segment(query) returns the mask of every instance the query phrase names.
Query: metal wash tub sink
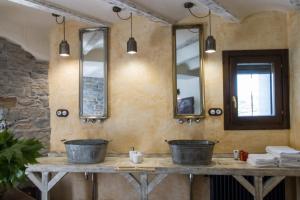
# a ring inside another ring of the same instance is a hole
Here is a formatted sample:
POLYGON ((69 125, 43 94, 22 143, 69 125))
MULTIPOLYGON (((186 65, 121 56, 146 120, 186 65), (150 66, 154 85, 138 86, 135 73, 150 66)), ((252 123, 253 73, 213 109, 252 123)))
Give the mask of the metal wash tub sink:
POLYGON ((172 140, 170 141, 166 141, 169 145, 172 156, 172 159, 175 164, 190 165, 209 165, 212 160, 214 145, 219 142, 215 142, 207 140, 172 140))
POLYGON ((105 158, 107 149, 107 146, 109 142, 107 140, 97 139, 89 139, 85 140, 74 140, 66 141, 64 142, 66 150, 68 160, 70 163, 79 164, 91 164, 103 162, 105 158))

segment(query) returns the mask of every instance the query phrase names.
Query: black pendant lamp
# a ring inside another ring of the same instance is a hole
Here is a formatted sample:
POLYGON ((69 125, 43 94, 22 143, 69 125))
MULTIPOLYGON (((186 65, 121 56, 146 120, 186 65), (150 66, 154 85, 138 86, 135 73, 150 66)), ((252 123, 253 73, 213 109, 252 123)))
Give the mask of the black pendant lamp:
POLYGON ((65 38, 65 17, 63 17, 63 25, 64 31, 63 29, 64 38, 61 42, 59 46, 59 55, 62 57, 68 57, 70 54, 70 48, 68 43, 65 38))
POLYGON ((119 14, 120 13, 122 9, 116 6, 114 6, 112 10, 113 10, 121 20, 128 20, 130 19, 131 24, 131 28, 130 30, 131 32, 129 40, 127 42, 127 53, 130 54, 136 54, 137 52, 137 43, 133 36, 132 37, 133 27, 132 29, 133 25, 133 20, 132 13, 130 13, 130 16, 126 18, 122 18, 119 14))
POLYGON ((212 36, 211 31, 211 11, 210 9, 208 15, 202 16, 198 16, 193 13, 191 9, 191 8, 195 6, 194 3, 190 2, 186 2, 185 4, 184 2, 184 8, 188 9, 191 15, 197 18, 201 18, 200 19, 204 18, 209 17, 209 35, 206 40, 205 43, 205 52, 208 53, 212 53, 216 52, 216 41, 214 37, 212 36))
POLYGON ((131 28, 131 35, 128 41, 127 42, 127 53, 129 54, 133 54, 137 53, 137 43, 135 39, 134 38, 133 36, 132 38, 132 13, 130 14, 131 28))
POLYGON ((59 21, 59 19, 61 16, 56 14, 52 14, 56 19, 56 23, 59 24, 63 24, 63 39, 60 44, 59 47, 59 55, 62 57, 66 57, 70 56, 70 47, 66 39, 65 38, 65 17, 62 17, 62 21, 59 21))
POLYGON ((205 52, 208 53, 215 53, 216 51, 216 42, 215 38, 211 35, 211 11, 209 10, 209 35, 206 40, 205 45, 205 52))

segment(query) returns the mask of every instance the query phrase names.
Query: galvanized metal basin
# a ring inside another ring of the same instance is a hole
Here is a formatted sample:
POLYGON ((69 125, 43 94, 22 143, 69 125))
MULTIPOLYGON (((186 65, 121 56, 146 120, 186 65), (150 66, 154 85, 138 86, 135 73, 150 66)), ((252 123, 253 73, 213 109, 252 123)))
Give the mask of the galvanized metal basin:
POLYGON ((64 142, 66 150, 68 160, 70 163, 79 164, 90 164, 99 163, 104 161, 107 149, 107 146, 109 142, 107 140, 97 139, 88 139, 86 140, 72 140, 64 142))
POLYGON ((172 159, 175 164, 188 165, 208 165, 211 163, 212 159, 213 152, 214 146, 217 142, 215 142, 207 140, 172 140, 170 141, 166 141, 169 145, 172 156, 172 159))

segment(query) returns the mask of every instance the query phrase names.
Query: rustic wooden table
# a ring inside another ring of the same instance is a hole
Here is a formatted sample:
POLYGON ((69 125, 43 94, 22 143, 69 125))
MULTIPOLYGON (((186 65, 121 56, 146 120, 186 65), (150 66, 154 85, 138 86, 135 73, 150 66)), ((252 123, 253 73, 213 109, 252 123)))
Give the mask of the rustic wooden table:
MULTIPOLYGON (((57 183, 68 173, 119 173, 129 182, 140 195, 141 200, 148 200, 148 194, 169 174, 218 175, 231 175, 246 189, 255 197, 255 200, 261 200, 277 185, 287 176, 295 177, 300 177, 300 168, 258 168, 249 165, 245 162, 233 160, 232 158, 214 158, 212 164, 208 166, 185 166, 173 164, 173 163, 170 157, 158 157, 144 158, 144 162, 141 164, 134 164, 129 161, 128 157, 107 157, 105 162, 97 164, 69 164, 66 157, 45 157, 37 159, 39 163, 27 166, 26 173, 28 177, 42 192, 42 200, 49 200, 49 192, 53 186, 57 183), (254 176, 254 185, 248 182, 243 176, 254 176), (263 181, 263 176, 272 176, 265 184, 263 181), (148 175, 155 175, 155 177, 150 183, 148 180, 148 175), (139 180, 133 175, 134 172, 140 175, 139 180), (49 174, 53 174, 53 178, 49 180, 49 174)), ((299 192, 297 192, 297 200, 300 200, 299 192)), ((299 184, 297 184, 297 191, 300 191, 299 184)), ((297 179, 297 183, 300 183, 298 178, 297 179)))

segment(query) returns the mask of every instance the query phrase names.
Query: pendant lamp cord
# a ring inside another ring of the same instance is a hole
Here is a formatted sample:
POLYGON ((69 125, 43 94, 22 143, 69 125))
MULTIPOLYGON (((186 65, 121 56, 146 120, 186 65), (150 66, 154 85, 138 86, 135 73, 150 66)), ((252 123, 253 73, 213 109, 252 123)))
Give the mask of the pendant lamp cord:
POLYGON ((201 18, 199 19, 204 18, 205 18, 209 16, 210 15, 210 11, 209 9, 209 14, 208 14, 204 16, 198 16, 193 13, 190 8, 187 8, 192 16, 196 17, 197 18, 201 18))
POLYGON ((59 21, 59 19, 61 16, 53 14, 55 16, 56 22, 56 23, 60 25, 61 24, 63 24, 63 28, 64 42, 65 40, 65 31, 66 33, 65 28, 65 16, 63 16, 61 21, 59 21))
POLYGON ((191 15, 197 18, 201 18, 200 19, 204 18, 209 17, 209 31, 211 37, 211 11, 209 8, 209 13, 207 15, 203 16, 198 16, 194 14, 190 8, 187 8, 191 15))
POLYGON ((119 14, 119 12, 116 13, 118 17, 122 20, 129 20, 132 16, 132 12, 129 17, 125 18, 121 17, 119 14))
POLYGON ((133 21, 132 17, 132 13, 130 13, 131 25, 131 36, 132 38, 133 26, 133 22, 131 21, 133 21))
POLYGON ((64 31, 63 29, 64 33, 64 42, 65 40, 65 31, 66 33, 65 28, 65 17, 63 17, 63 25, 64 31))
POLYGON ((210 37, 211 35, 211 26, 212 28, 211 23, 211 10, 209 10, 209 23, 210 33, 210 37))
POLYGON ((132 20, 133 22, 132 11, 129 16, 130 17, 124 18, 119 15, 119 12, 116 12, 117 15, 120 19, 125 21, 126 20, 130 20, 131 22, 131 36, 132 38, 133 27, 133 23, 132 20))

